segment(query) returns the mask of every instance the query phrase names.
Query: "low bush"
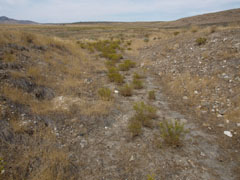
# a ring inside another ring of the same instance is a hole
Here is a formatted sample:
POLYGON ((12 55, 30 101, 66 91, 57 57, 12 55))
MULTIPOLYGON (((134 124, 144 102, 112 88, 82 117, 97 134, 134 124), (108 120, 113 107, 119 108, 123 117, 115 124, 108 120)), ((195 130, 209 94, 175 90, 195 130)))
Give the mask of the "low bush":
POLYGON ((151 91, 149 91, 148 94, 148 99, 151 100, 155 100, 156 98, 155 91, 153 90, 151 91))
POLYGON ((176 31, 173 33, 176 37, 180 32, 179 31, 176 31))
POLYGON ((130 131, 133 137, 138 136, 142 133, 142 123, 133 117, 134 118, 131 118, 129 122, 128 127, 129 133, 130 131))
POLYGON ((123 84, 124 82, 124 77, 118 72, 117 68, 113 67, 110 67, 108 71, 108 77, 111 82, 114 82, 118 84, 123 84))
POLYGON ((144 76, 137 74, 139 73, 134 73, 133 78, 134 79, 142 79, 143 77, 144 76))
POLYGON ((142 80, 134 78, 133 79, 132 84, 134 89, 142 89, 143 88, 143 84, 142 80))
POLYGON ((119 68, 120 71, 127 71, 131 68, 135 67, 136 63, 130 60, 125 60, 123 63, 119 64, 118 68, 119 68))
POLYGON ((128 128, 131 133, 132 133, 133 137, 136 136, 140 135, 142 131, 142 127, 144 126, 145 127, 151 128, 153 127, 153 123, 152 119, 157 117, 156 113, 156 109, 152 106, 144 103, 145 102, 136 102, 133 107, 135 111, 135 113, 133 117, 129 120, 128 128))
POLYGON ((181 145, 180 142, 181 142, 181 138, 185 138, 184 137, 187 132, 184 128, 184 124, 176 120, 172 121, 171 120, 169 121, 165 120, 159 124, 160 130, 160 135, 162 139, 163 137, 164 142, 169 145, 173 146, 177 146, 181 145))
POLYGON ((204 38, 201 37, 196 39, 196 43, 198 46, 206 44, 207 40, 208 39, 204 38))
POLYGON ((126 84, 120 88, 120 94, 123 96, 132 96, 132 87, 130 85, 126 84))
POLYGON ((112 98, 112 93, 110 89, 108 88, 103 87, 105 88, 101 88, 98 90, 98 94, 102 100, 110 101, 112 98))

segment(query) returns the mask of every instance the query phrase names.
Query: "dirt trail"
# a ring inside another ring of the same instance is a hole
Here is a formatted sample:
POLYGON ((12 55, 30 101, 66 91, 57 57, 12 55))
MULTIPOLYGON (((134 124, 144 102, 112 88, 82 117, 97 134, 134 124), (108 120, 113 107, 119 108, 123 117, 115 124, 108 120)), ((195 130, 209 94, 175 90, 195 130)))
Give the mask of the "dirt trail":
MULTIPOLYGON (((236 178, 232 174, 231 170, 235 166, 234 162, 227 162, 223 161, 224 157, 224 153, 215 142, 215 137, 204 132, 198 126, 192 119, 170 109, 166 97, 162 94, 161 89, 157 81, 157 77, 149 71, 144 80, 144 88, 140 90, 134 90, 133 96, 129 97, 124 97, 119 94, 115 94, 115 99, 118 109, 112 117, 106 119, 104 126, 97 127, 97 130, 90 133, 86 136, 69 137, 71 143, 66 146, 75 150, 71 157, 81 164, 82 168, 80 174, 83 175, 83 179, 95 180, 98 179, 122 179, 135 180, 146 179, 148 174, 155 174, 156 180, 161 179, 169 180, 173 179, 180 180, 184 179, 193 180, 205 179, 214 180, 233 180, 236 178), (155 121, 157 125, 163 118, 170 119, 177 119, 186 124, 185 127, 189 130, 189 134, 185 138, 183 147, 179 148, 164 147, 158 148, 156 142, 156 137, 159 137, 159 130, 156 128, 151 129, 145 128, 142 135, 132 140, 127 128, 128 119, 133 116, 134 112, 132 108, 133 102, 144 101, 156 106, 158 117, 155 121), (156 94, 156 100, 149 101, 147 95, 150 90, 155 90, 156 94)), ((124 74, 126 78, 126 82, 130 82, 132 78, 133 72, 137 72, 142 67, 137 67, 124 74)), ((113 83, 108 85, 113 90, 117 88, 113 83)), ((80 124, 76 124, 73 128, 79 129, 80 124)))

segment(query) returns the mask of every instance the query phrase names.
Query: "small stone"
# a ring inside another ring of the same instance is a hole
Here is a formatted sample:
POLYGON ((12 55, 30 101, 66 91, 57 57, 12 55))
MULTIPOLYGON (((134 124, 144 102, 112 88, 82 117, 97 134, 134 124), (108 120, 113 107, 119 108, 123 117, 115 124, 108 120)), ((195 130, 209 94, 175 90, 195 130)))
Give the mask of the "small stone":
POLYGON ((185 100, 188 100, 188 97, 187 96, 183 96, 184 101, 185 100))
POLYGON ((220 118, 223 116, 220 114, 218 114, 217 117, 220 118))
POLYGON ((218 128, 219 127, 223 128, 224 126, 224 124, 218 124, 218 128))
POLYGON ((114 90, 114 93, 117 94, 120 92, 118 90, 114 90))
POLYGON ((195 89, 194 94, 198 94, 198 90, 197 92, 195 89))
POLYGON ((224 134, 229 137, 232 137, 233 136, 231 132, 229 131, 224 131, 224 134))
POLYGON ((237 127, 240 127, 240 123, 237 123, 237 127))
POLYGON ((201 152, 200 155, 204 157, 206 156, 205 153, 201 152))
POLYGON ((132 155, 129 161, 132 162, 130 161, 134 161, 134 156, 132 155))
POLYGON ((230 121, 228 120, 226 120, 226 122, 228 125, 230 121))

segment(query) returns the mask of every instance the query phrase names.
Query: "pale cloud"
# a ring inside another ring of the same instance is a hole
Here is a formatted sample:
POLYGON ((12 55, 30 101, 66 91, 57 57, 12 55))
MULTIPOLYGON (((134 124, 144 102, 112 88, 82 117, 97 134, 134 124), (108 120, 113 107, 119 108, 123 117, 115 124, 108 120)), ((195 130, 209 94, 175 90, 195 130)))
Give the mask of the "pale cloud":
POLYGON ((171 20, 186 16, 194 15, 200 13, 216 11, 240 7, 240 0, 202 0, 200 1, 186 0, 120 0, 53 0, 0 0, 0 15, 4 15, 20 19, 28 19, 43 22, 63 22, 86 21, 102 20, 129 21, 154 20, 171 20))

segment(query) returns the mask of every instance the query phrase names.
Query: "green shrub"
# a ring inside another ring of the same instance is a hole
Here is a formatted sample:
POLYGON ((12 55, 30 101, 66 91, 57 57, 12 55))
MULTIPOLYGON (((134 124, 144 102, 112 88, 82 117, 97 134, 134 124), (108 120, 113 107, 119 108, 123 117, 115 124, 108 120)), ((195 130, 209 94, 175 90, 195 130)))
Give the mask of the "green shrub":
POLYGON ((138 136, 142 133, 142 123, 134 118, 131 118, 128 124, 128 129, 130 133, 131 131, 131 133, 133 137, 138 136))
POLYGON ((127 71, 131 68, 135 67, 136 63, 130 60, 125 60, 123 63, 119 64, 118 68, 119 68, 120 71, 127 71))
POLYGON ((151 100, 155 100, 156 98, 155 91, 153 90, 151 91, 149 91, 148 94, 148 99, 151 100))
POLYGON ((135 114, 136 119, 137 119, 142 122, 144 126, 150 127, 152 126, 151 122, 151 118, 152 119, 158 118, 157 117, 156 111, 157 112, 156 108, 150 105, 146 104, 143 102, 139 102, 135 103, 133 107, 136 113, 135 114))
POLYGON ((155 175, 147 175, 147 180, 155 180, 155 175))
POLYGON ((144 76, 137 74, 139 73, 134 73, 133 78, 134 79, 142 79, 143 77, 144 76))
POLYGON ((105 88, 100 88, 98 91, 98 95, 100 96, 102 100, 110 101, 112 98, 112 93, 110 89, 108 88, 107 88, 103 87, 105 88))
POLYGON ((173 33, 176 37, 180 32, 179 31, 176 31, 173 33))
POLYGON ((176 120, 172 121, 167 121, 165 120, 159 124, 160 130, 160 135, 163 139, 166 144, 173 146, 179 146, 181 141, 181 138, 183 138, 187 132, 184 128, 184 124, 183 124, 176 120))
POLYGON ((196 42, 198 46, 206 44, 207 40, 208 39, 204 38, 200 37, 201 38, 197 38, 196 41, 196 42))
POLYGON ((118 72, 117 68, 113 67, 112 67, 108 69, 108 77, 111 82, 114 82, 118 84, 123 84, 124 82, 124 77, 118 72))
POLYGON ((136 89, 142 89, 143 87, 143 83, 140 79, 136 79, 134 78, 132 82, 133 88, 136 89))
POLYGON ((120 88, 120 94, 123 96, 132 96, 132 87, 127 84, 124 85, 124 86, 120 88))

